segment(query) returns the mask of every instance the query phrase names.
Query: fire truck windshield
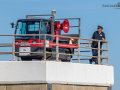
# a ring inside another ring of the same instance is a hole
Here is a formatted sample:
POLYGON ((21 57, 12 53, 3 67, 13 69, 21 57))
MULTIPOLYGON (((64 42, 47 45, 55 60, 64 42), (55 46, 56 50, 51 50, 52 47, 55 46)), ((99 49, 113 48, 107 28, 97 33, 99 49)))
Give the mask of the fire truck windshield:
MULTIPOLYGON (((40 34, 38 33, 43 34, 49 34, 50 32, 50 22, 46 21, 42 21, 41 24, 41 28, 40 26, 40 22, 38 21, 21 21, 23 22, 18 22, 16 27, 16 31, 15 34, 40 34)), ((19 39, 39 39, 39 36, 17 36, 14 38, 19 39)), ((40 36, 41 39, 44 39, 43 36, 40 36)))
MULTIPOLYGON (((39 26, 40 22, 30 21, 32 22, 28 21, 30 22, 18 22, 16 28, 16 34, 39 34, 39 28, 40 24, 39 26)), ((17 39, 22 39, 20 38, 24 39, 28 39, 30 38, 34 39, 38 39, 40 37, 36 36, 35 37, 33 36, 16 36, 17 39)))

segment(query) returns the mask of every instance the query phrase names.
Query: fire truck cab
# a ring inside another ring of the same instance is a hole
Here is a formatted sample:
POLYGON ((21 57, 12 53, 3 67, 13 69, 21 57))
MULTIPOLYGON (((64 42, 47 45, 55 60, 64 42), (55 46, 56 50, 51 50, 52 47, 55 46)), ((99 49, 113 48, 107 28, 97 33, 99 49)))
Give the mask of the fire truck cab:
MULTIPOLYGON (((61 30, 64 30, 65 33, 68 33, 69 29, 69 22, 66 18, 61 25, 60 21, 55 21, 54 16, 55 16, 53 12, 53 17, 48 19, 42 18, 19 19, 17 22, 15 30, 15 34, 17 35, 21 34, 21 36, 15 36, 15 52, 39 52, 37 53, 16 53, 15 56, 20 57, 22 61, 31 61, 33 59, 37 59, 41 60, 45 59, 42 57, 44 57, 43 53, 38 53, 44 51, 44 45, 42 44, 36 44, 39 43, 44 43, 44 36, 42 36, 42 34, 55 35, 61 35, 61 30), (40 35, 28 36, 28 35, 31 34, 38 34, 40 35)), ((73 46, 78 46, 76 45, 72 45, 70 41, 71 40, 61 39, 59 36, 59 44, 68 45, 70 46, 59 46, 59 53, 74 54, 74 49, 77 49, 74 47, 70 47, 73 46)), ((47 44, 46 45, 46 52, 56 52, 56 45, 49 45, 52 44, 56 44, 56 38, 51 36, 46 36, 46 43, 49 43, 47 44)), ((65 55, 59 54, 59 59, 61 59, 63 61, 70 61, 72 57, 72 55, 65 55)), ((52 60, 56 58, 56 55, 51 53, 46 53, 46 60, 52 60)))

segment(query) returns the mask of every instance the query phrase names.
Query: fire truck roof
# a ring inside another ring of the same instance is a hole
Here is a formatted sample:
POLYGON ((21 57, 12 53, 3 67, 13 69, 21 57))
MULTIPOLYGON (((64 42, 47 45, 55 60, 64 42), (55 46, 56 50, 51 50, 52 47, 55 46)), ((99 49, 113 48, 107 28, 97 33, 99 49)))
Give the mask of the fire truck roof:
POLYGON ((40 21, 44 20, 47 21, 51 21, 51 19, 47 19, 43 18, 44 19, 40 18, 42 19, 20 19, 16 22, 25 21, 40 21))

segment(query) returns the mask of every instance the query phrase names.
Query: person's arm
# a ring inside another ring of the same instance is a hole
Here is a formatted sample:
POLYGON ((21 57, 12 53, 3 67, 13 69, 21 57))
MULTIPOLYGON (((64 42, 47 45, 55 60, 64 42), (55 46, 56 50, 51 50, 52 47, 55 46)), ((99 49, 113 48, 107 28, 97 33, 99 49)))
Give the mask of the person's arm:
MULTIPOLYGON (((88 44, 87 43, 87 48, 92 42, 92 40, 90 40, 88 44)), ((91 39, 95 39, 94 38, 95 34, 95 32, 94 32, 91 39)))
POLYGON ((105 34, 103 32, 102 40, 106 41, 105 40, 105 34))
MULTIPOLYGON (((89 44, 91 44, 92 43, 92 40, 89 41, 89 43, 86 45, 89 46, 89 44)), ((92 38, 91 38, 92 39, 92 38)))

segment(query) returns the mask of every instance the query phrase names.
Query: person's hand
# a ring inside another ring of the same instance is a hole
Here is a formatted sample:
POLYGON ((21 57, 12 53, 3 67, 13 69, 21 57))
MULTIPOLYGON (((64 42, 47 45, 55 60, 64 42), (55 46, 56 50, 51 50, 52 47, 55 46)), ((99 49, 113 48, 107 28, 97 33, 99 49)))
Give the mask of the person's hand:
POLYGON ((88 43, 86 46, 87 47, 89 47, 88 43))
POLYGON ((103 41, 105 41, 105 38, 102 38, 103 41))

